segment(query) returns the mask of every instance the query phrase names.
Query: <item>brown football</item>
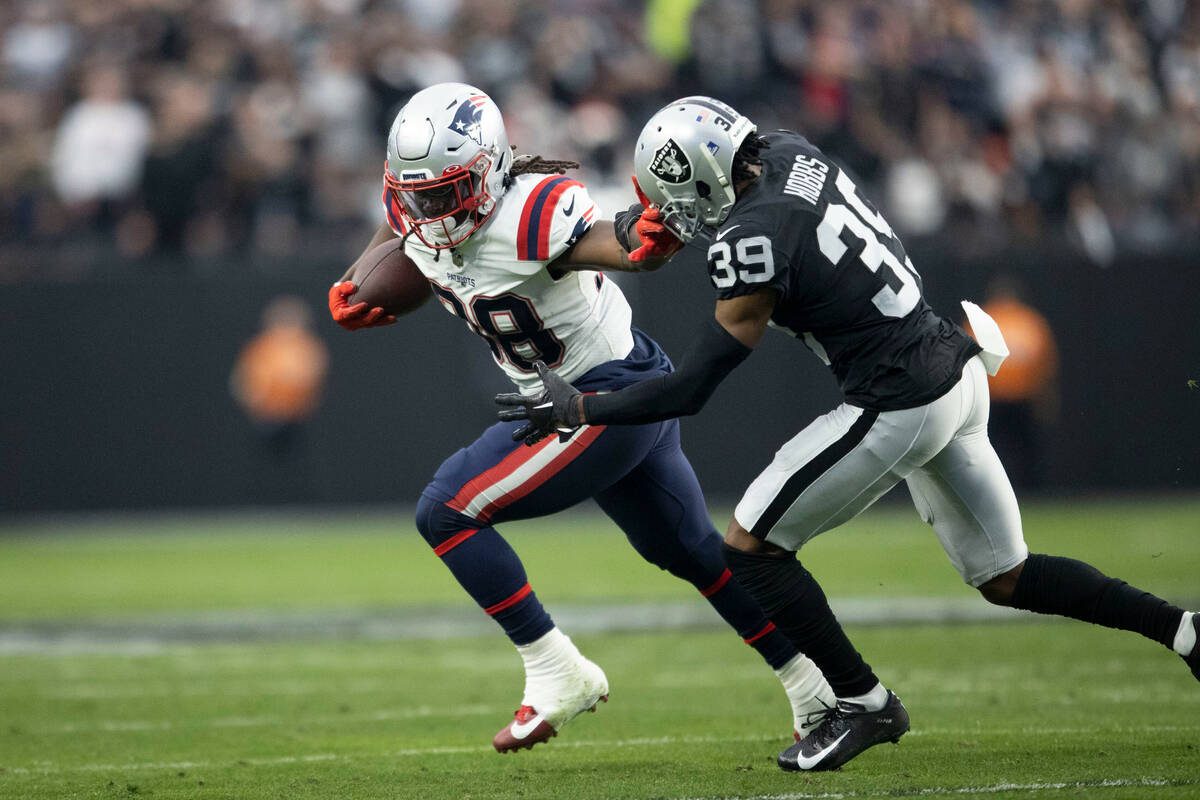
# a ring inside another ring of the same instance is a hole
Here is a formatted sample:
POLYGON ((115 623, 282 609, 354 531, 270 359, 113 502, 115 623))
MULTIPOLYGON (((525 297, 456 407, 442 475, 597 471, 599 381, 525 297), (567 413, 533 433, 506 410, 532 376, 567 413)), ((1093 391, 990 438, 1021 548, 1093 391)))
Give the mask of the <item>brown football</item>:
POLYGON ((347 298, 351 306, 366 301, 369 308, 382 307, 386 314, 399 315, 410 313, 426 302, 432 294, 429 283, 414 262, 403 252, 401 239, 395 238, 376 246, 363 254, 346 275, 345 279, 354 283, 357 289, 347 298))

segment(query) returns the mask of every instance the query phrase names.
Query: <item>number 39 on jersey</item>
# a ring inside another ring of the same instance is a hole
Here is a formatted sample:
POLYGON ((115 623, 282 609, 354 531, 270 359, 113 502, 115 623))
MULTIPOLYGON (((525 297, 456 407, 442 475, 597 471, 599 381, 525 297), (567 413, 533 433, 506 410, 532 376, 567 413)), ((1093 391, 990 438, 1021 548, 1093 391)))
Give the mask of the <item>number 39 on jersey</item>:
MULTIPOLYGON (((776 243, 766 235, 736 230, 744 225, 737 221, 717 234, 707 253, 709 274, 714 287, 727 296, 745 293, 771 281, 790 266, 786 255, 776 255, 796 252, 806 258, 821 258, 838 270, 864 270, 855 282, 874 281, 870 300, 881 315, 900 319, 911 312, 921 299, 919 277, 888 224, 859 194, 851 178, 839 169, 833 168, 836 175, 832 189, 824 192, 824 211, 814 230, 815 247, 794 243, 776 243)), ((790 280, 784 279, 777 283, 788 284, 790 280)))
POLYGON ((758 235, 735 240, 732 244, 728 241, 715 241, 710 247, 708 253, 708 263, 711 280, 716 288, 723 289, 731 287, 740 280, 745 284, 767 283, 775 274, 774 258, 770 240, 765 236, 758 235))

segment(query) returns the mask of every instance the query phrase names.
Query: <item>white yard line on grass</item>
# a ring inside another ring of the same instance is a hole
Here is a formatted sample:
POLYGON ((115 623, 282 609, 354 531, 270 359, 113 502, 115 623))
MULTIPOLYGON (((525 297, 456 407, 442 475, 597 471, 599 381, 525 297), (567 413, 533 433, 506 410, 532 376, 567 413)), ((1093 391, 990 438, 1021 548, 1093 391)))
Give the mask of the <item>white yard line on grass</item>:
MULTIPOLYGON (((311 725, 316 724, 381 722, 423 719, 435 717, 455 718, 495 715, 501 719, 509 707, 476 705, 445 708, 422 706, 416 708, 381 710, 363 713, 345 713, 292 717, 270 716, 225 717, 208 720, 180 723, 168 720, 91 720, 25 729, 29 734, 46 735, 97 732, 113 733, 176 729, 238 728, 311 725)), ((1096 732, 1096 728, 1062 727, 987 728, 964 727, 960 728, 925 728, 908 732, 909 737, 935 735, 958 736, 998 735, 1072 735, 1096 732)), ((617 743, 584 741, 555 743, 557 747, 629 746, 650 744, 709 743, 736 741, 784 741, 786 736, 767 733, 721 737, 665 737, 622 741, 617 743)), ((1145 726, 1118 726, 1107 729, 1112 733, 1133 734, 1200 732, 1200 726, 1163 725, 1145 726)), ((469 747, 401 750, 392 755, 429 755, 450 752, 470 752, 487 747, 469 747)))
MULTIPOLYGON (((27 767, 0 766, 10 774, 50 774, 54 773, 219 768, 241 765, 266 766, 324 761, 357 761, 362 755, 321 753, 264 759, 243 758, 226 761, 137 762, 122 764, 58 764, 48 761, 41 761, 27 767)), ((680 736, 640 737, 612 740, 559 741, 554 743, 553 749, 622 749, 684 744, 721 744, 733 742, 765 742, 788 743, 788 736, 756 733, 736 736, 680 736)), ((1010 790, 1039 790, 1094 786, 1181 785, 1200 784, 1200 781, 1139 778, 1083 783, 998 784, 993 786, 887 792, 887 796, 917 796, 941 793, 984 794, 1010 790)), ((456 755, 492 752, 492 747, 484 745, 409 748, 385 752, 380 757, 456 755)), ((855 798, 876 796, 852 793, 800 794, 707 797, 689 800, 814 800, 818 798, 855 798)), ((1193 729, 1174 726, 1148 726, 1128 731, 1145 733, 1193 729)), ((961 730, 910 731, 908 737, 934 734, 963 734, 961 730)), ((1084 732, 1085 729, 1058 729, 1044 732, 1056 734, 1084 732)), ((993 730, 998 734, 1024 732, 1015 730, 993 730)))
POLYGON ((299 763, 307 763, 337 760, 344 758, 335 754, 320 753, 297 756, 285 756, 273 758, 244 758, 229 762, 195 761, 151 762, 119 764, 99 764, 57 765, 45 762, 31 767, 6 767, 6 772, 14 774, 46 774, 70 772, 118 772, 134 770, 168 770, 199 769, 240 765, 261 766, 272 766, 299 763))
POLYGON ((367 713, 346 713, 288 718, 275 716, 229 717, 180 724, 166 720, 94 720, 32 729, 28 731, 39 735, 56 734, 70 734, 93 731, 110 732, 130 732, 173 729, 267 727, 273 726, 323 724, 346 722, 355 723, 443 717, 450 718, 502 714, 505 709, 495 706, 457 706, 449 710, 425 706, 409 709, 376 711, 367 713))
MULTIPOLYGON (((70 685, 38 693, 40 697, 63 700, 118 699, 122 698, 236 696, 254 697, 269 696, 299 696, 329 692, 332 683, 327 679, 296 680, 261 680, 262 685, 226 686, 219 678, 203 683, 194 683, 184 686, 175 683, 157 682, 132 683, 128 681, 70 685)), ((394 689, 396 681, 393 676, 367 680, 355 680, 334 685, 341 696, 364 694, 376 695, 394 689)))
MULTIPOLYGON (((471 608, 440 607, 436 608, 356 609, 335 612, 327 609, 291 610, 247 610, 185 614, 156 614, 120 621, 91 620, 28 621, 12 620, 0 622, 0 655, 73 655, 91 653, 112 653, 135 656, 155 656, 183 644, 337 638, 358 640, 441 639, 489 635, 495 631, 490 619, 471 608)), ((1032 613, 994 606, 972 597, 847 597, 830 602, 840 621, 851 624, 890 624, 1036 620, 1032 613)), ((556 604, 554 617, 561 627, 576 633, 649 630, 714 629, 724 625, 707 605, 696 601, 622 604, 556 604)))

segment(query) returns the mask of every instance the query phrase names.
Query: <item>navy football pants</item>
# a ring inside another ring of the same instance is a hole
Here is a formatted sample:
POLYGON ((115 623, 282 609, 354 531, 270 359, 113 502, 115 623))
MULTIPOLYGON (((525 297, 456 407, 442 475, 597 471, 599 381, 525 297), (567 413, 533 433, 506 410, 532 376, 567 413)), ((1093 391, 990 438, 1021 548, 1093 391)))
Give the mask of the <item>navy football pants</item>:
POLYGON ((503 627, 515 644, 532 642, 554 626, 533 592, 520 561, 493 526, 505 522, 543 516, 565 509, 591 497, 618 526, 643 558, 695 586, 726 621, 774 667, 780 667, 796 654, 796 648, 769 622, 751 598, 731 577, 723 561, 721 538, 710 521, 698 480, 680 447, 678 420, 639 426, 584 426, 563 444, 553 435, 530 447, 512 441, 511 435, 520 423, 498 423, 488 428, 475 442, 446 459, 424 491, 417 507, 417 528, 472 597, 503 627))

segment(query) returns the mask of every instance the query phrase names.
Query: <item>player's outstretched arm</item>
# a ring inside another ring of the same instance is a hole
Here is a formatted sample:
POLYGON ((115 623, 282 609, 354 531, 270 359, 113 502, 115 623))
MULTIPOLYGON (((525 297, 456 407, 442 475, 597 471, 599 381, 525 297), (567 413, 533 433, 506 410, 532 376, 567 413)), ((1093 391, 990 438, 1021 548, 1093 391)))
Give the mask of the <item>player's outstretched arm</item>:
POLYGON ((550 265, 552 270, 563 272, 583 270, 603 270, 625 272, 644 272, 656 270, 668 261, 669 257, 650 257, 635 261, 630 253, 623 248, 615 234, 614 222, 601 221, 596 223, 565 253, 550 265))
MULTIPOLYGON (((748 356, 765 331, 777 298, 775 290, 765 289, 754 293, 718 302, 714 318, 705 324, 675 372, 636 383, 619 391, 598 395, 583 395, 565 382, 539 368, 545 388, 537 397, 523 397, 518 394, 497 395, 496 402, 507 408, 498 414, 505 421, 527 419, 542 433, 589 424, 642 424, 698 413, 721 381, 748 356)), ((528 435, 530 431, 523 428, 521 433, 528 435)))
POLYGON ((639 202, 616 214, 613 223, 598 223, 582 236, 577 243, 552 265, 553 269, 564 271, 599 268, 627 272, 655 271, 669 261, 685 245, 663 222, 661 210, 651 203, 634 177, 633 183, 639 202))
MULTIPOLYGON (((357 330, 368 327, 376 327, 394 323, 397 319, 392 315, 386 315, 382 307, 368 308, 365 302, 350 305, 348 297, 356 290, 355 284, 348 280, 354 269, 353 263, 331 288, 328 295, 328 303, 332 319, 347 330, 357 330)), ((367 253, 377 246, 395 237, 394 233, 386 223, 380 226, 355 264, 367 253)))
POLYGON ((675 372, 635 384, 620 391, 607 394, 582 396, 579 401, 580 424, 640 424, 698 413, 718 386, 756 347, 765 331, 778 296, 774 289, 764 289, 747 295, 718 301, 713 319, 703 326, 675 372))

